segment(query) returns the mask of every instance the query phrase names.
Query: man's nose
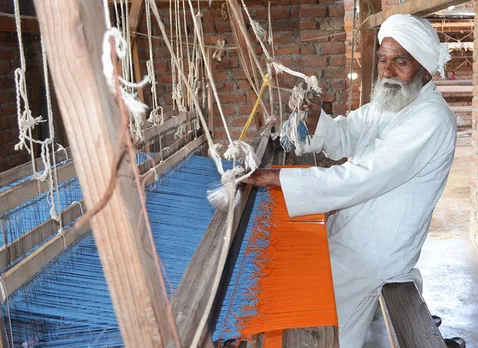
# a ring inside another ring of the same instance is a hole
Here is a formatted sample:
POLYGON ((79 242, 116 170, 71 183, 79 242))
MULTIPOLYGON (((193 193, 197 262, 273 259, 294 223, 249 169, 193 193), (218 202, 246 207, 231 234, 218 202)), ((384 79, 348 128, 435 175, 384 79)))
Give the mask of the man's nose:
POLYGON ((388 63, 382 68, 381 78, 393 78, 397 76, 396 70, 395 69, 393 65, 389 63, 388 63))

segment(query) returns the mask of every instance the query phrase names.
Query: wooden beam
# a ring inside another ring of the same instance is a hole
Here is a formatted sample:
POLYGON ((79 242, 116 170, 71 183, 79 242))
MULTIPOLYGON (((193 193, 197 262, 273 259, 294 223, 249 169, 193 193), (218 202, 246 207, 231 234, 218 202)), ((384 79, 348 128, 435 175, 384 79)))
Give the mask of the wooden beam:
POLYGON ((327 348, 339 348, 338 333, 338 327, 334 326, 326 326, 324 327, 310 328, 290 329, 284 330, 283 341, 283 347, 304 347, 327 348))
MULTIPOLYGON (((24 255, 34 247, 47 238, 58 232, 60 228, 59 222, 53 219, 50 219, 26 233, 16 240, 0 249, 0 268, 2 269, 6 267, 18 258, 24 255)), ((75 204, 64 210, 61 214, 62 226, 65 226, 69 224, 77 218, 81 216, 83 212, 86 208, 83 201, 80 202, 75 204)))
POLYGON ((437 86, 472 86, 473 84, 472 80, 437 80, 433 83, 437 86))
MULTIPOLYGON (((204 134, 200 136, 183 147, 178 151, 161 163, 157 164, 155 168, 156 175, 160 175, 167 171, 182 160, 200 146, 206 142, 206 138, 204 134)), ((155 174, 149 171, 150 167, 141 177, 141 181, 146 185, 151 184, 155 179, 155 174)))
MULTIPOLYGON (((32 166, 31 162, 29 162, 13 168, 4 172, 0 173, 0 187, 4 187, 22 179, 32 174, 32 166)), ((59 151, 55 152, 56 163, 59 163, 64 161, 71 157, 71 152, 69 148, 66 148, 67 154, 63 151, 59 151)), ((41 158, 37 158, 35 161, 35 167, 37 171, 41 171, 45 168, 41 158)), ((50 162, 53 163, 53 161, 50 162)))
POLYGON ((387 284, 383 287, 380 302, 386 323, 392 345, 401 348, 446 348, 446 346, 440 332, 433 320, 426 304, 417 289, 414 283, 397 283, 387 284))
MULTIPOLYGON (((211 132, 211 136, 214 140, 215 133, 214 122, 214 98, 212 88, 209 84, 207 87, 207 118, 208 128, 211 132)), ((207 55, 204 64, 207 64, 211 70, 211 72, 213 68, 212 65, 212 48, 208 47, 206 50, 207 55)))
MULTIPOLYGON (((176 291, 173 296, 172 303, 173 312, 177 322, 178 333, 181 341, 181 346, 186 347, 190 346, 197 328, 197 324, 205 309, 210 296, 216 296, 212 291, 213 281, 217 272, 217 266, 222 248, 223 237, 226 229, 227 221, 227 213, 218 209, 214 214, 209 225, 180 282, 176 291)), ((241 188, 241 197, 235 209, 233 226, 231 234, 231 241, 233 240, 241 217, 253 187, 248 185, 241 188)), ((257 157, 264 163, 263 158, 269 143, 269 136, 263 136, 257 148, 256 153, 257 157)))
POLYGON ((144 129, 144 135, 146 140, 148 140, 155 136, 160 135, 160 134, 185 122, 188 120, 194 119, 194 114, 191 112, 181 112, 177 115, 173 115, 173 112, 169 112, 170 117, 166 116, 169 114, 164 115, 166 119, 163 124, 164 125, 152 126, 144 129))
POLYGON ((67 248, 78 240, 90 230, 89 222, 78 228, 72 227, 51 239, 40 248, 35 251, 6 272, 0 279, 3 286, 0 287, 1 291, 1 303, 4 303, 6 299, 30 279, 46 265, 67 248))
POLYGON ((118 142, 125 141, 119 138, 122 121, 120 109, 105 80, 101 59, 103 38, 106 29, 102 2, 86 0, 34 0, 38 17, 48 53, 52 77, 75 163, 86 206, 90 210, 97 206, 110 185, 112 171, 116 172, 117 180, 109 199, 91 221, 99 254, 124 342, 126 347, 161 347, 170 337, 166 296, 161 278, 161 270, 156 267, 153 257, 156 251, 148 236, 140 211, 141 205, 131 172, 134 161, 126 159, 117 164, 113 160, 117 155, 118 142))
MULTIPOLYGON (((364 26, 360 31, 360 47, 362 67, 361 70, 361 79, 362 89, 360 100, 360 105, 363 105, 369 102, 371 95, 374 78, 375 64, 375 56, 378 44, 377 35, 376 30, 364 26)), ((359 0, 360 12, 359 16, 360 23, 364 23, 369 15, 381 11, 382 7, 381 0, 359 0)))
MULTIPOLYGON (((417 0, 413 1, 406 1, 402 3, 392 6, 380 12, 370 15, 368 22, 369 27, 375 27, 379 26, 389 17, 394 14, 410 14, 423 17, 427 15, 449 7, 450 6, 456 5, 467 2, 467 0, 417 0)), ((360 7, 361 11, 362 14, 362 7, 360 7)))
MULTIPOLYGON (((37 180, 27 180, 0 193, 0 215, 3 214, 36 197, 40 194, 49 190, 49 185, 47 181, 39 184, 37 180)), ((76 175, 74 164, 72 162, 61 166, 57 170, 59 183, 70 179, 76 175)))
MULTIPOLYGON (((4 14, 0 14, 0 32, 11 32, 16 33, 17 31, 14 15, 4 14)), ((36 34, 40 33, 38 22, 37 18, 28 18, 22 17, 21 22, 22 33, 32 33, 36 34)))
POLYGON ((468 94, 472 95, 473 91, 473 86, 465 85, 437 85, 437 90, 441 92, 443 94, 468 94))

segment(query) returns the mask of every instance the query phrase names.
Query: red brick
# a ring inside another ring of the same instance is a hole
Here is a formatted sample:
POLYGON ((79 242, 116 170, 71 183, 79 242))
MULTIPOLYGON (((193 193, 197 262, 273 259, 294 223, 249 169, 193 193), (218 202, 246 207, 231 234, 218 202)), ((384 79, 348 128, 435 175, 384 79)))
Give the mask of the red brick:
POLYGON ((0 104, 11 102, 15 101, 15 93, 14 91, 4 90, 0 90, 0 104))
POLYGON ((299 46, 291 46, 287 47, 279 47, 275 49, 275 54, 276 56, 287 55, 299 54, 300 53, 300 49, 299 46))
POLYGON ((222 81, 227 79, 227 71, 213 71, 213 76, 215 81, 222 81))
POLYGON ((243 127, 246 124, 248 117, 238 117, 234 119, 233 120, 231 124, 234 126, 239 126, 243 127))
POLYGON ((10 100, 12 101, 9 103, 2 103, 1 108, 0 106, 1 113, 0 115, 5 116, 16 115, 17 113, 17 108, 14 100, 10 100))
POLYGON ((251 113, 253 105, 252 104, 250 105, 243 105, 239 106, 239 115, 247 115, 247 116, 251 113))
POLYGON ((232 30, 231 26, 229 22, 221 21, 215 21, 214 24, 217 32, 222 33, 227 32, 231 32, 232 30))
POLYGON ((300 38, 302 41, 306 40, 312 42, 327 42, 329 39, 329 33, 325 31, 315 30, 311 31, 301 31, 300 34, 300 38))
POLYGON ((216 85, 218 93, 220 94, 232 92, 234 89, 234 84, 232 83, 225 83, 217 84, 217 82, 216 81, 216 85))
POLYGON ((314 45, 309 45, 300 48, 300 54, 305 55, 313 54, 317 54, 317 50, 314 45))
POLYGON ((347 84, 344 79, 343 81, 334 82, 333 85, 333 90, 336 91, 341 91, 346 89, 347 88, 347 84))
POLYGON ((274 33, 282 31, 286 31, 297 30, 299 27, 299 22, 300 22, 298 18, 292 18, 294 17, 287 19, 277 20, 273 19, 272 26, 274 33))
POLYGON ((323 67, 327 65, 327 57, 323 56, 315 55, 311 56, 302 56, 300 59, 300 63, 302 67, 323 67))
POLYGON ((274 42, 277 43, 293 43, 294 41, 294 33, 292 32, 281 32, 274 34, 274 42))
MULTIPOLYGON (((288 6, 278 6, 276 7, 271 7, 271 18, 275 20, 280 19, 286 19, 290 18, 290 10, 288 6)), ((255 19, 268 19, 268 10, 266 6, 263 7, 258 9, 257 8, 255 19)))
MULTIPOLYGON (((234 106, 230 105, 222 105, 221 103, 222 110, 225 116, 226 115, 233 115, 236 113, 235 108, 234 106)), ((219 108, 218 110, 217 105, 215 105, 213 111, 214 115, 220 117, 219 108)), ((222 98, 219 99, 222 101, 222 98)))
POLYGON ((203 21, 203 29, 204 33, 211 33, 215 32, 215 25, 214 21, 206 20, 207 21, 203 21))
POLYGON ((300 0, 301 5, 302 4, 306 4, 311 5, 316 4, 319 2, 316 0, 300 0))
POLYGON ((238 88, 240 90, 245 90, 245 92, 248 92, 251 88, 249 81, 245 80, 241 80, 237 82, 238 88))
POLYGON ((230 59, 222 57, 221 61, 214 59, 213 64, 213 69, 225 69, 238 68, 239 66, 239 61, 236 59, 230 59))
POLYGON ((225 104, 234 103, 244 103, 246 100, 246 96, 243 94, 228 94, 220 97, 221 102, 225 104))
POLYGON ((346 59, 345 55, 339 55, 335 56, 330 56, 330 65, 335 66, 342 66, 346 65, 346 59))
POLYGON ((326 11, 327 11, 326 7, 319 7, 313 6, 315 7, 308 7, 304 6, 300 8, 299 15, 301 19, 306 18, 325 18, 326 16, 326 11))
POLYGON ((317 21, 313 19, 307 19, 305 20, 301 20, 300 23, 300 29, 303 30, 312 30, 317 29, 317 21))
POLYGON ((345 14, 345 10, 343 4, 342 4, 338 6, 330 6, 328 7, 329 11, 329 17, 343 17, 345 14))
POLYGON ((321 51, 323 55, 341 54, 345 54, 346 50, 345 45, 344 43, 334 42, 332 43, 327 43, 322 46, 321 51))
POLYGON ((164 83, 172 83, 172 75, 170 74, 159 74, 158 79, 159 82, 164 83))
POLYGON ((6 61, 2 60, 0 62, 0 76, 13 76, 13 72, 9 65, 10 64, 6 61))
POLYGON ((165 72, 169 71, 169 62, 165 61, 155 61, 154 64, 154 68, 156 72, 156 73, 165 72))
POLYGON ((346 75, 345 70, 341 69, 335 69, 333 70, 329 69, 323 71, 324 76, 322 77, 327 80, 332 79, 345 78, 346 75))

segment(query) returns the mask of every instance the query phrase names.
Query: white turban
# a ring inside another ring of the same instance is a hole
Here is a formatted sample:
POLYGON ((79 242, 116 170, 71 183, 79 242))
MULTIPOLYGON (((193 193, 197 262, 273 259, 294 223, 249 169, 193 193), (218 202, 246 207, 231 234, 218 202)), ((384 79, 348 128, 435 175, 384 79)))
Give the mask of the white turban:
POLYGON ((379 43, 382 43, 383 38, 388 37, 392 38, 396 41, 408 52, 433 76, 438 70, 443 78, 445 77, 444 66, 451 58, 446 44, 441 44, 437 33, 430 23, 425 19, 406 14, 397 14, 391 16, 386 20, 382 24, 378 34, 379 43))

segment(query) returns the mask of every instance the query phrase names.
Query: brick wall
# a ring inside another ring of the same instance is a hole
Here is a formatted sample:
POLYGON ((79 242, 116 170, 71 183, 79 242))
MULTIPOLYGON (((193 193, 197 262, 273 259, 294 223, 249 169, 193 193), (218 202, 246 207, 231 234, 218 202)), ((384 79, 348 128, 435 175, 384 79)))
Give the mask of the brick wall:
MULTIPOLYGON (((470 189, 471 193, 471 205, 470 228, 470 236, 474 245, 478 247, 478 125, 478 50, 478 23, 475 21, 474 30, 474 47, 475 49, 473 53, 474 62, 473 67, 473 83, 474 87, 473 92, 473 98, 472 103, 473 107, 472 118, 473 118, 472 125, 472 160, 471 181, 471 185, 470 189)), ((478 11, 478 0, 473 0, 475 11, 478 11)))
MULTIPOLYGON (((14 146, 18 141, 18 132, 16 98, 14 76, 14 70, 20 66, 16 33, 0 33, 0 148, 2 149, 0 157, 0 172, 24 163, 30 159, 30 155, 24 150, 20 151, 15 151, 14 146)), ((25 49, 25 53, 28 58, 28 66, 27 75, 28 91, 31 108, 35 116, 39 115, 40 111, 41 67, 41 61, 39 37, 28 34, 24 34, 25 49)), ((40 129, 38 128, 34 135, 38 138, 40 129)))
MULTIPOLYGON (((345 63, 345 35, 330 36, 344 31, 344 7, 342 2, 309 0, 283 0, 274 2, 271 8, 272 24, 274 35, 274 51, 276 58, 285 65, 308 75, 317 75, 324 93, 323 98, 325 111, 336 115, 344 113, 346 100, 345 63)), ((225 115, 233 137, 237 138, 255 101, 255 97, 250 88, 239 62, 237 50, 227 50, 221 62, 213 61, 214 76, 225 115)), ((225 18, 221 4, 213 3, 211 8, 203 7, 203 24, 206 44, 214 45, 218 39, 226 39, 226 47, 235 45, 229 18, 225 18)), ((155 39, 155 65, 159 83, 158 90, 161 105, 165 106, 165 110, 171 109, 172 102, 171 93, 171 69, 169 55, 162 41, 155 39)), ((251 16, 267 29, 267 3, 260 1, 247 1, 251 16)), ((146 38, 142 37, 138 43, 143 71, 148 57, 146 38)), ((215 113, 215 123, 216 137, 223 140, 225 133, 216 108, 215 113)), ((291 88, 299 80, 283 74, 279 82, 282 87, 291 88)), ((169 16, 164 8, 161 16, 169 28, 169 16)), ((249 133, 249 139, 256 135, 257 130, 254 125, 249 133)), ((143 33, 147 33, 145 22, 139 30, 143 33)), ((284 105, 290 94, 283 92, 284 105)), ((188 29, 193 32, 192 22, 188 19, 188 29)), ((258 56, 261 57, 261 49, 257 47, 258 56)), ((269 98, 266 93, 264 100, 268 103, 269 98)), ((158 36, 159 32, 155 27, 154 34, 158 36)), ((255 42, 255 37, 251 36, 252 41, 255 42)), ((279 98, 275 95, 275 102, 279 98)), ((288 111, 285 107, 284 114, 288 111)))

